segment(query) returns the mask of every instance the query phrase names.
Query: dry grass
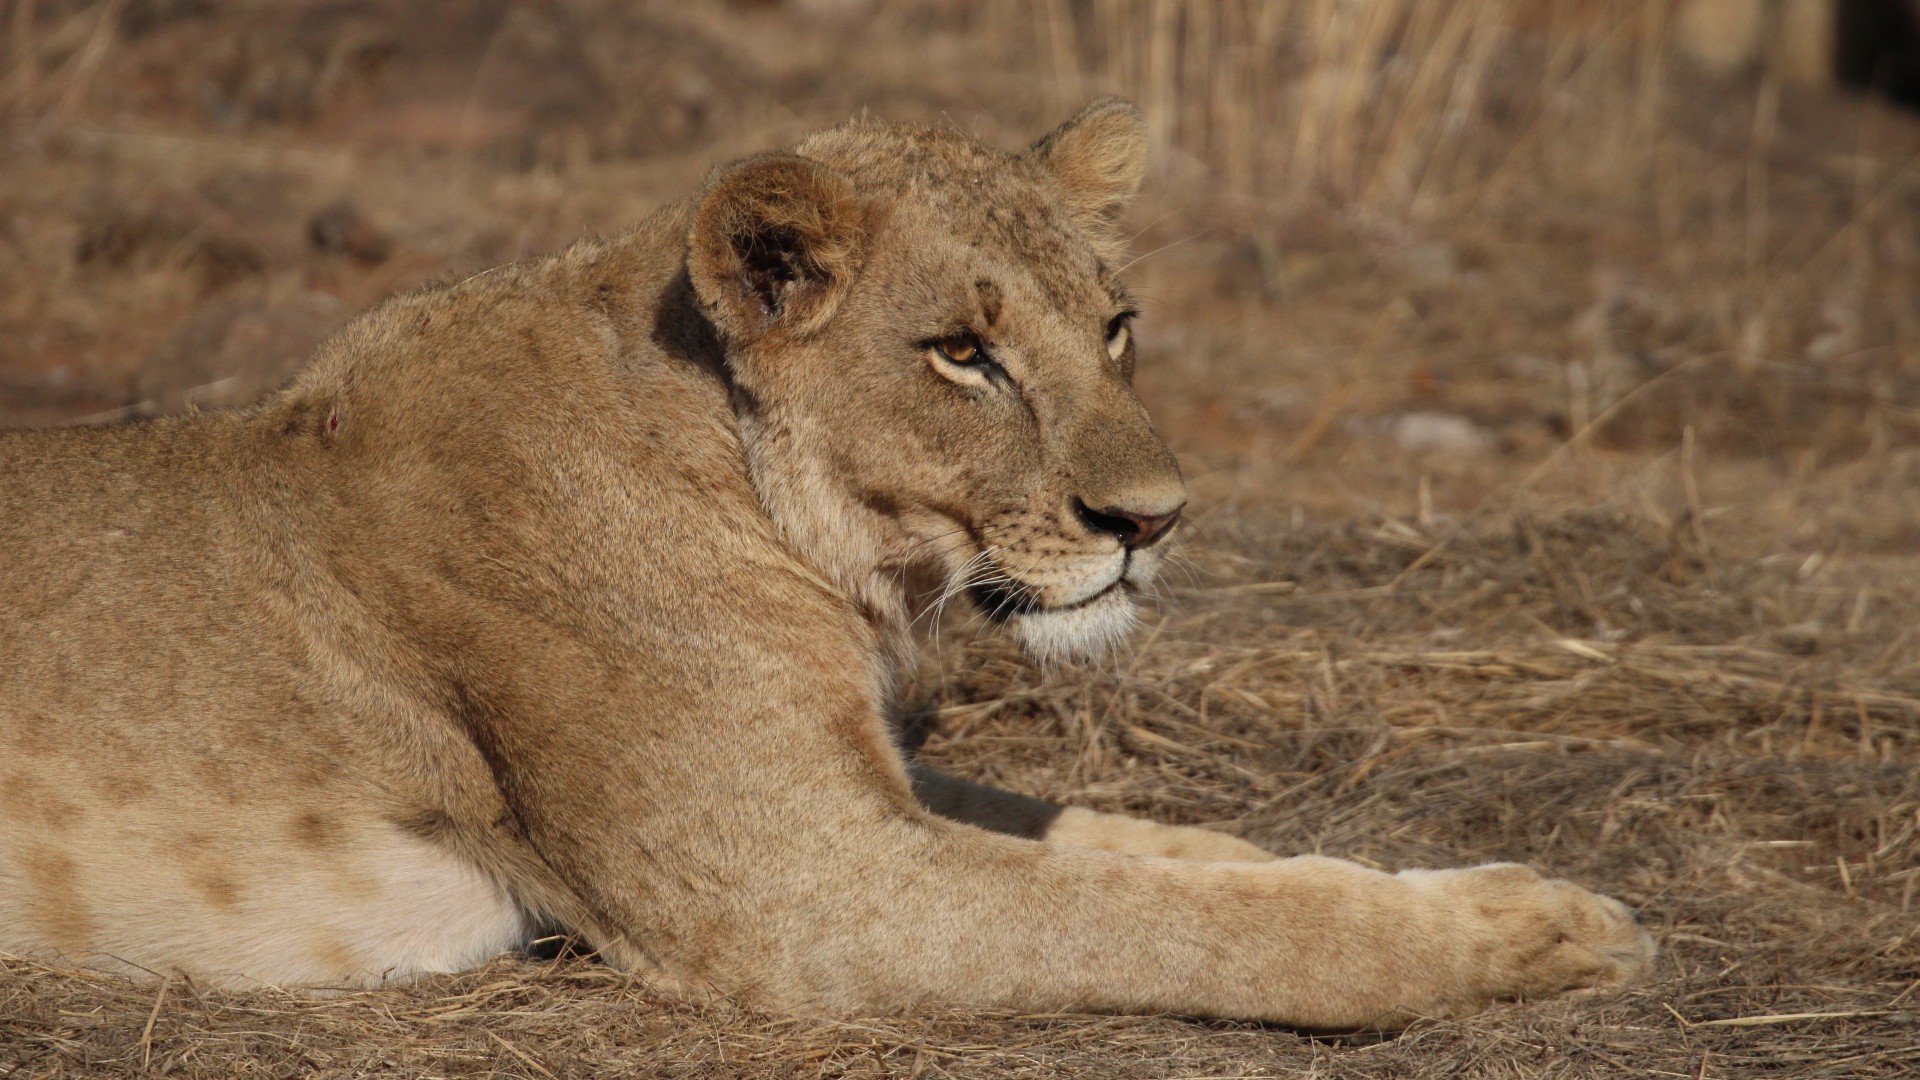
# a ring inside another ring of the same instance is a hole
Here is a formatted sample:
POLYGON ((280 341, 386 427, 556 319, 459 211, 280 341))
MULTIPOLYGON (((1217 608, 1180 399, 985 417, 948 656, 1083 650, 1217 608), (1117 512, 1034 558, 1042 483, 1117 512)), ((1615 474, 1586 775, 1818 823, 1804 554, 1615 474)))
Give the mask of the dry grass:
POLYGON ((849 1022, 746 1014, 722 1002, 676 1002, 589 962, 517 963, 392 991, 326 997, 211 994, 0 961, 0 1075, 830 1075, 1898 1077, 1920 1071, 1920 503, 1920 123, 1870 104, 1810 91, 1706 82, 1666 56, 1668 4, 1619 1, 1099 0, 965 6, 811 4, 812 13, 752 6, 475 3, 459 21, 397 4, 350 9, 13 0, 0 19, 0 420, 25 424, 241 399, 286 371, 328 326, 389 291, 607 230, 691 189, 709 163, 775 144, 858 109, 964 125, 1008 144, 1033 136, 1083 94, 1118 89, 1150 107, 1161 164, 1138 211, 1144 393, 1187 464, 1199 512, 1188 555, 1135 653, 1099 670, 1036 675, 999 642, 955 624, 927 663, 933 759, 1014 789, 1241 833, 1281 851, 1321 851, 1389 867, 1522 858, 1622 897, 1642 911, 1665 950, 1655 983, 1608 999, 1517 1006, 1384 1040, 1318 1040, 1239 1024, 943 1010, 849 1022))

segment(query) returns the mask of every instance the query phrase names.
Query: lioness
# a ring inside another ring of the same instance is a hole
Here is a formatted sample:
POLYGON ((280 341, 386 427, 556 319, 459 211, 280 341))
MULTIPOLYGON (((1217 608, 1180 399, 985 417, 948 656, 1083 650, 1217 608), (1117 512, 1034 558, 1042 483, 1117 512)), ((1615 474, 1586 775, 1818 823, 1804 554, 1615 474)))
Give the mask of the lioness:
POLYGON ((1389 874, 1321 856, 1278 859, 1233 837, 1055 806, 946 777, 902 759, 886 719, 910 609, 902 578, 930 567, 1041 658, 1096 653, 1124 635, 1186 500, 1180 472, 1133 393, 1132 307, 1117 277, 1117 211, 1139 184, 1145 139, 1137 110, 1104 99, 1017 155, 947 130, 856 122, 715 172, 701 193, 619 236, 388 301, 330 339, 292 386, 258 407, 140 424, 8 434, 0 451, 0 950, 223 984, 363 985, 467 967, 561 928, 614 964, 777 1007, 857 1012, 942 1000, 1012 1008, 1174 1011, 1338 1030, 1475 1011, 1494 1000, 1616 985, 1648 969, 1650 944, 1622 905, 1515 865, 1389 874))

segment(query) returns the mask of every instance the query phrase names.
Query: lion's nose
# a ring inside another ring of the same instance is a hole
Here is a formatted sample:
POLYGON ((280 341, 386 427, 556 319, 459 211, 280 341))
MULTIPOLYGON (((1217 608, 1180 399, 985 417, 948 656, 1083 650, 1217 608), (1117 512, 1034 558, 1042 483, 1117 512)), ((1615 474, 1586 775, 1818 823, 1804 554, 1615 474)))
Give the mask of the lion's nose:
POLYGON ((1095 509, 1076 497, 1074 506, 1078 518, 1090 531, 1113 536, 1130 550, 1149 547, 1164 537, 1179 519, 1184 503, 1176 505, 1169 510, 1161 511, 1107 507, 1095 509))

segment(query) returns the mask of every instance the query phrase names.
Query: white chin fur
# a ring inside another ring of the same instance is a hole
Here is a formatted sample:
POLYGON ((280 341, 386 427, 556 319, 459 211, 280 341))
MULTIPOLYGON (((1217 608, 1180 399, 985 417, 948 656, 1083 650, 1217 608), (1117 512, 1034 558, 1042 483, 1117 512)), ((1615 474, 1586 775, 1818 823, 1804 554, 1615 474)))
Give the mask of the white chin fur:
POLYGON ((1116 589, 1083 606, 1063 611, 1043 611, 1015 616, 1007 621, 1007 630, 1032 659, 1042 664, 1097 660, 1111 653, 1130 636, 1137 619, 1135 603, 1123 590, 1116 589))

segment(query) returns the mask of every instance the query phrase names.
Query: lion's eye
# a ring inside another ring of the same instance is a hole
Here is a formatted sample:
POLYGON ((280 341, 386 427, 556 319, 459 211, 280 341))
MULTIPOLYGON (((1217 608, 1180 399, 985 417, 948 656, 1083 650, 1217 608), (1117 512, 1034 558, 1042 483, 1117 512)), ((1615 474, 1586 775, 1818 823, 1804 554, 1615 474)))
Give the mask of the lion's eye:
POLYGON ((935 347, 943 359, 957 365, 969 365, 976 364, 984 360, 985 356, 977 336, 969 332, 962 332, 936 342, 935 347))
POLYGON ((1110 357, 1117 361, 1124 355, 1130 342, 1130 322, 1136 313, 1132 311, 1124 311, 1112 318, 1107 326, 1106 335, 1107 345, 1110 357))
POLYGON ((973 330, 960 330, 943 337, 923 341, 922 345, 935 371, 954 382, 979 389, 1011 385, 1011 381, 1006 371, 989 351, 986 345, 973 330))

